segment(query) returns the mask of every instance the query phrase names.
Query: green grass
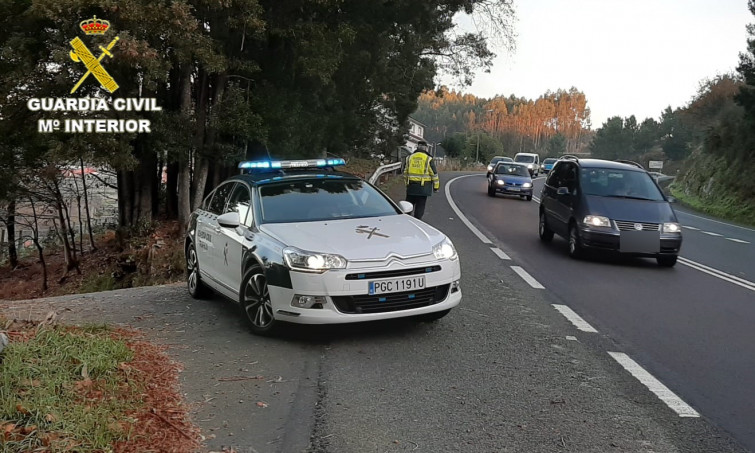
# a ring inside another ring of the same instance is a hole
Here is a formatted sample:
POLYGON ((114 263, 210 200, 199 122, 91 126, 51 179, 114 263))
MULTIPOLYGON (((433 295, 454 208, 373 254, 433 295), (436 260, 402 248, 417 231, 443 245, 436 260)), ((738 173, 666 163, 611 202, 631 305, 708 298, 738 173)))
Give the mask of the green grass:
POLYGON ((132 360, 133 354, 124 341, 113 339, 108 329, 101 326, 92 326, 74 330, 60 327, 43 328, 29 341, 13 341, 0 356, 0 427, 13 423, 18 427, 37 427, 30 433, 4 440, 0 429, 0 452, 32 451, 39 448, 61 451, 69 448, 73 451, 109 451, 116 441, 125 439, 128 435, 122 424, 128 411, 135 409, 136 402, 129 398, 131 394, 141 394, 124 376, 118 365, 132 360))
POLYGON ((752 203, 744 202, 740 199, 733 197, 724 197, 713 200, 707 200, 691 195, 685 194, 683 190, 679 189, 676 185, 672 184, 669 189, 671 193, 680 203, 700 212, 706 213, 719 218, 736 222, 751 226, 755 226, 755 209, 752 203))

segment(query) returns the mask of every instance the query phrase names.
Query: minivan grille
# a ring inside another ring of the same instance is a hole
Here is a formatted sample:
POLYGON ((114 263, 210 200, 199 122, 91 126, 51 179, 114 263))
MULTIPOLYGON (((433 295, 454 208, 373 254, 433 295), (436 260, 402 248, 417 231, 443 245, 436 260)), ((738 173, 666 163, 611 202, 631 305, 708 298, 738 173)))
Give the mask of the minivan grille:
POLYGON ((660 224, 654 223, 647 223, 624 221, 618 221, 617 219, 616 224, 620 231, 640 231, 635 228, 635 225, 638 224, 642 225, 641 231, 660 231, 660 224))

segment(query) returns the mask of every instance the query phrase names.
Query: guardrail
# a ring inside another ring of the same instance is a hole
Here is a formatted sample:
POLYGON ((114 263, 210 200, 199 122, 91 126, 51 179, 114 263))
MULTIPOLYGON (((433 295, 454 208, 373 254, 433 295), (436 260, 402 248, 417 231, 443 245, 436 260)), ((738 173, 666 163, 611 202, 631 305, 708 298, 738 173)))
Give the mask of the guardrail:
POLYGON ((368 180, 371 184, 375 184, 378 181, 379 177, 386 173, 397 170, 400 170, 402 162, 399 161, 394 163, 385 165, 378 167, 374 173, 370 176, 368 180))

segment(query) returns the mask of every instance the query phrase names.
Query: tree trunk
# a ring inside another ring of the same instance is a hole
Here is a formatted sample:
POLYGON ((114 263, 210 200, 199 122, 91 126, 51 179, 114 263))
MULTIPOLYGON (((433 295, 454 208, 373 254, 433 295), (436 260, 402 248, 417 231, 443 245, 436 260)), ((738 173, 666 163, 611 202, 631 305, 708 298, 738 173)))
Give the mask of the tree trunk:
MULTIPOLYGON (((186 233, 186 229, 191 212, 191 203, 190 196, 191 180, 190 167, 192 151, 188 148, 179 159, 178 197, 178 210, 179 232, 182 237, 186 233)), ((187 119, 190 117, 191 103, 191 66, 185 64, 181 69, 181 80, 180 111, 187 119)))
POLYGON ((32 197, 28 197, 32 208, 34 225, 33 230, 33 241, 38 251, 39 260, 42 267, 43 278, 42 287, 43 292, 48 289, 48 278, 46 264, 44 257, 43 248, 39 240, 39 230, 38 217, 36 211, 35 205, 32 197))
POLYGON ((85 206, 86 219, 87 223, 88 233, 91 249, 93 251, 97 250, 93 237, 90 210, 88 200, 88 194, 87 190, 85 169, 84 166, 83 159, 80 155, 80 164, 82 175, 82 183, 83 191, 85 206))
POLYGON ((177 218, 177 212, 178 202, 177 193, 178 181, 179 165, 177 162, 173 162, 167 165, 166 190, 166 212, 168 219, 172 220, 177 218))
POLYGON ((8 240, 9 262, 12 269, 18 266, 18 256, 16 247, 15 220, 16 201, 13 198, 8 205, 8 221, 7 226, 8 236, 8 240))

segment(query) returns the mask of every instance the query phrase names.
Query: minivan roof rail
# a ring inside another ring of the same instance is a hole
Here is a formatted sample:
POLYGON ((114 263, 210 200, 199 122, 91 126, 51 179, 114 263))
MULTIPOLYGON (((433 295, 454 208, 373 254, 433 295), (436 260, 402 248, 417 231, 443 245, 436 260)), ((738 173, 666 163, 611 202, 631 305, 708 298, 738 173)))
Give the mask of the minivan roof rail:
POLYGON ((616 162, 632 165, 641 169, 645 170, 645 168, 640 164, 634 161, 626 160, 616 160, 616 162))
POLYGON ((566 155, 562 155, 559 159, 570 160, 579 161, 579 159, 577 156, 568 154, 564 154, 566 155))

